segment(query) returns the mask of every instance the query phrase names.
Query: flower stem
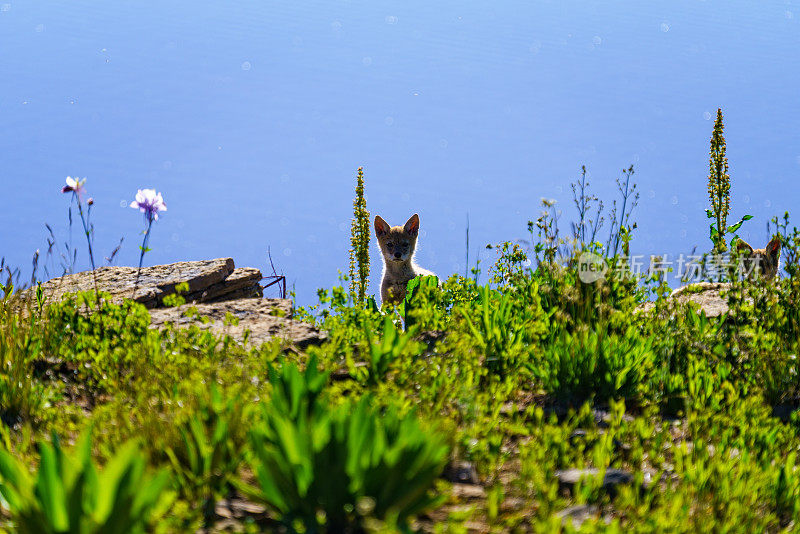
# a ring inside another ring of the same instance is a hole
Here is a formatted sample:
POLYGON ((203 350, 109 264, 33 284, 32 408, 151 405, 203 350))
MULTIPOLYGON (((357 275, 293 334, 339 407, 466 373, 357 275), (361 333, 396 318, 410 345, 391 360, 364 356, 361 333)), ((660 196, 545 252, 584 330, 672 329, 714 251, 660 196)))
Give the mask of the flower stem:
POLYGON ((95 270, 96 270, 95 264, 93 256, 93 251, 89 227, 88 228, 87 219, 84 215, 80 198, 74 191, 73 195, 77 203, 79 213, 87 240, 88 249, 92 270, 92 274, 98 305, 100 300, 95 270))
POLYGON ((148 217, 148 225, 144 235, 143 241, 141 246, 141 250, 138 268, 134 286, 133 293, 131 299, 135 298, 135 294, 137 289, 141 271, 143 263, 143 259, 146 252, 148 248, 147 245, 149 241, 150 232, 152 225, 153 221, 153 217, 148 217))

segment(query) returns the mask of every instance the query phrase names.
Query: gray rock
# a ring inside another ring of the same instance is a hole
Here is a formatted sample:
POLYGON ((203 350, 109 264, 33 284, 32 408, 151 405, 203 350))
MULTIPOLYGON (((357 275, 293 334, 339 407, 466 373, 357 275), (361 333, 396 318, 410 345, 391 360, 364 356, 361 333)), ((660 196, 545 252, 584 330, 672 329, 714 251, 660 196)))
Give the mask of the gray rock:
POLYGON ((584 504, 571 506, 561 511, 556 514, 562 519, 562 523, 570 522, 575 529, 579 528, 581 524, 587 520, 598 516, 599 512, 599 506, 592 504, 584 504))
POLYGON ((99 291, 110 293, 114 302, 120 302, 125 298, 132 298, 149 308, 162 307, 164 297, 174 292, 176 285, 186 282, 190 288, 185 296, 188 302, 203 302, 245 297, 259 297, 262 293, 258 283, 262 277, 260 271, 251 268, 235 269, 232 258, 221 258, 212 260, 180 262, 143 268, 134 294, 134 285, 136 281, 137 269, 133 267, 100 267, 94 273, 86 271, 52 279, 41 285, 49 302, 59 301, 64 294, 95 290, 95 277, 99 291))
POLYGON ((49 302, 59 301, 64 294, 95 290, 95 277, 98 289, 111 295, 115 303, 131 297, 151 310, 151 328, 163 328, 168 322, 182 328, 194 324, 217 335, 229 335, 237 341, 243 342, 248 331, 247 346, 257 346, 276 337, 284 338, 301 349, 321 343, 328 337, 308 324, 292 320, 291 301, 284 299, 261 299, 263 292, 259 283, 262 278, 261 272, 254 268, 235 268, 232 258, 221 258, 215 260, 180 262, 143 268, 134 294, 137 269, 132 267, 101 267, 94 272, 88 271, 53 279, 41 285, 49 302), (189 290, 182 295, 188 304, 172 308, 163 308, 164 297, 175 293, 175 286, 185 282, 189 290), (239 324, 225 324, 228 313, 236 318, 239 324), (187 314, 192 307, 196 307, 197 315, 187 314))
POLYGON ((218 516, 224 518, 240 518, 252 515, 263 515, 267 510, 262 506, 243 499, 227 499, 219 501, 215 504, 215 511, 218 516))
POLYGON ((222 281, 200 291, 186 295, 185 298, 187 302, 216 302, 244 298, 260 298, 263 294, 259 281, 263 278, 260 270, 253 268, 236 268, 222 281))
MULTIPOLYGON (((668 298, 676 303, 680 305, 685 305, 691 302, 697 305, 704 314, 709 318, 716 317, 727 314, 729 311, 728 300, 725 292, 730 289, 731 283, 707 282, 700 282, 678 288, 672 292, 668 298)), ((651 311, 655 306, 653 302, 646 302, 639 307, 637 311, 651 311)))
POLYGON ((716 317, 728 313, 729 309, 727 297, 723 293, 731 288, 729 283, 719 283, 701 282, 684 286, 673 291, 670 297, 678 303, 684 305, 691 302, 699 306, 707 317, 716 317))
MULTIPOLYGON (((558 478, 560 487, 571 492, 578 483, 582 480, 587 481, 598 476, 599 470, 595 468, 573 468, 569 469, 556 471, 555 476, 558 478)), ((628 484, 633 481, 633 475, 626 471, 615 468, 608 468, 605 472, 602 483, 603 490, 613 495, 616 491, 616 487, 621 484, 628 484)))
POLYGON ((783 423, 788 423, 791 419, 792 414, 800 408, 800 399, 795 398, 785 402, 779 403, 773 406, 772 411, 772 416, 780 419, 783 423))
POLYGON ((444 479, 454 483, 478 485, 480 482, 476 468, 472 463, 464 461, 460 461, 458 462, 451 462, 446 466, 442 475, 444 479))
POLYGON ((246 342, 249 347, 256 347, 276 337, 283 338, 303 350, 310 345, 319 345, 327 339, 327 335, 306 323, 292 320, 291 300, 286 299, 239 299, 220 302, 193 305, 187 304, 178 307, 154 309, 150 311, 152 328, 163 328, 168 322, 178 327, 187 327, 196 324, 200 329, 208 330, 217 335, 228 335, 240 342, 244 341, 246 331, 250 331, 246 342), (239 320, 237 325, 225 324, 228 313, 239 320), (197 311, 197 315, 188 313, 194 307, 197 311), (208 318, 204 322, 201 317, 208 318))
POLYGON ((451 494, 455 499, 466 501, 480 500, 485 498, 486 494, 485 490, 482 486, 469 484, 452 483, 451 494))

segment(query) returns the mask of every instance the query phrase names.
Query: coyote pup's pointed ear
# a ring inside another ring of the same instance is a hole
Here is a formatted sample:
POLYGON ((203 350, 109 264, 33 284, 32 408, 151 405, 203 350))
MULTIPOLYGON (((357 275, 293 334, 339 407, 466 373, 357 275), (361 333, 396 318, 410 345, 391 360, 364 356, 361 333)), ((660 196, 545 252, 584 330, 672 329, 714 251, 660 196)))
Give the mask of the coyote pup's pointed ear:
POLYGON ((782 242, 780 237, 776 236, 767 244, 766 248, 766 252, 772 257, 777 259, 780 254, 782 242))
POLYGON ((374 221, 374 225, 377 237, 380 237, 388 233, 390 229, 390 227, 386 221, 379 216, 376 215, 374 221))
POLYGON ((753 253, 753 248, 746 242, 740 238, 736 243, 736 247, 739 253, 739 254, 743 254, 750 255, 753 253))
POLYGON ((417 236, 419 231, 420 222, 418 214, 413 214, 410 218, 405 224, 404 227, 405 232, 412 236, 417 236))

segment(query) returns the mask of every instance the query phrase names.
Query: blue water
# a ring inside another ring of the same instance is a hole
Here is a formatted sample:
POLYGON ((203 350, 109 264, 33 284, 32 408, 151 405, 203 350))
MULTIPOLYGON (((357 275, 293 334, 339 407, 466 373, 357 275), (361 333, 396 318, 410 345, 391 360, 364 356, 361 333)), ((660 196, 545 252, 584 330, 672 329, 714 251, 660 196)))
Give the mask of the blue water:
MULTIPOLYGON (((182 2, 0 1, 0 178, 4 183, 0 227, 0 255, 29 276, 32 252, 46 249, 45 221, 66 241, 68 196, 59 192, 67 175, 85 177, 94 207, 98 256, 107 255, 122 235, 126 238, 116 264, 136 265, 143 221, 128 205, 139 187, 161 191, 170 209, 154 227, 146 264, 232 255, 238 265, 265 268, 267 248, 304 305, 316 302, 315 288, 331 286, 348 263, 349 227, 356 167, 365 166, 369 210, 399 225, 416 211, 422 216, 419 263, 443 275, 465 271, 464 228, 469 213, 472 262, 479 250, 487 264, 486 243, 526 237, 526 221, 537 218, 540 197, 557 199, 564 231, 573 215, 569 184, 586 164, 594 190, 610 204, 620 169, 634 163, 641 193, 633 251, 642 254, 670 254, 708 248, 706 183, 709 140, 717 107, 723 107, 732 187, 731 220, 753 213, 740 235, 763 247, 768 218, 798 207, 800 166, 800 3, 785 1, 544 1, 485 2, 359 1, 182 2)), ((377 292, 380 274, 378 254, 373 254, 372 288, 377 292)), ((77 267, 88 268, 88 257, 81 247, 77 267)), ((73 243, 80 247, 80 232, 73 228, 73 243)))

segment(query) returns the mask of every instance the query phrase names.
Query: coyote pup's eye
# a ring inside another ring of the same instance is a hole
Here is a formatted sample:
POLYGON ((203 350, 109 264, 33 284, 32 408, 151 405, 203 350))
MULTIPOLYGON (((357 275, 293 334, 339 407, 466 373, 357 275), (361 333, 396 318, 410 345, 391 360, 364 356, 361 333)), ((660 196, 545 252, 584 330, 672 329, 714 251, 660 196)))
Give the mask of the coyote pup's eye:
POLYGON ((387 242, 387 244, 386 244, 388 248, 392 248, 394 246, 392 242, 387 242))

